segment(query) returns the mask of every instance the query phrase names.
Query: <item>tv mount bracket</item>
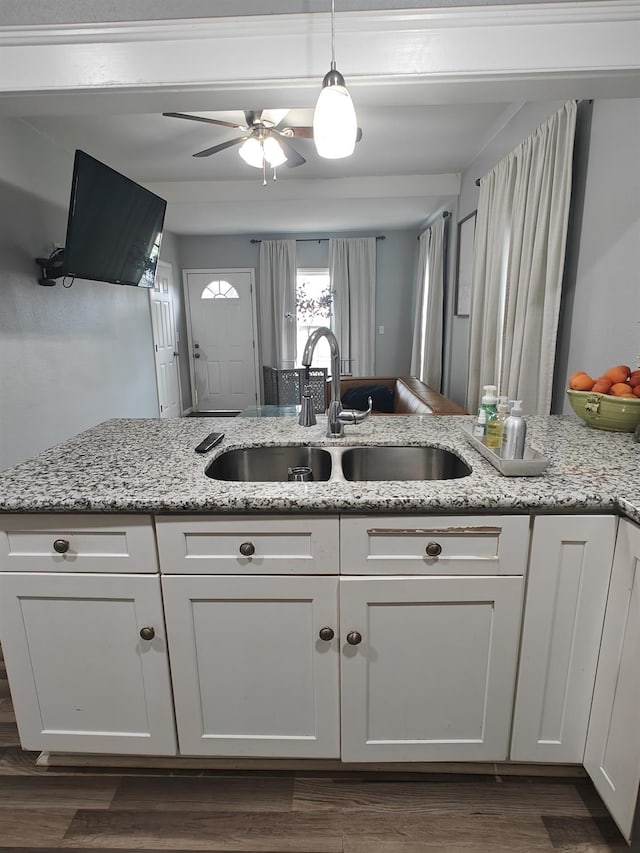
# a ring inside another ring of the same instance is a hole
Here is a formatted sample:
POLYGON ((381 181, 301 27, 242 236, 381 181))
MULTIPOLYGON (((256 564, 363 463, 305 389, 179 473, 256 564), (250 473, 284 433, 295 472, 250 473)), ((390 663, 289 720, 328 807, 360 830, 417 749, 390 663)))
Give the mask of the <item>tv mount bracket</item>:
POLYGON ((41 276, 38 280, 38 283, 43 286, 52 286, 56 284, 56 280, 66 274, 64 270, 64 249, 60 248, 53 251, 48 258, 36 258, 35 261, 40 268, 41 276))

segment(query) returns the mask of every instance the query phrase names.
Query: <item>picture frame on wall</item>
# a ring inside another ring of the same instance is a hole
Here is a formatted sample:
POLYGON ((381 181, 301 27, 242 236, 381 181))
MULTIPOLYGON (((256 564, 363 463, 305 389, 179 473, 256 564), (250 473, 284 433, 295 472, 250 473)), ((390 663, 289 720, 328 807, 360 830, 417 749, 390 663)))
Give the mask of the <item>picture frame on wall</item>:
POLYGON ((477 209, 458 222, 456 268, 454 314, 459 317, 468 317, 470 313, 471 299, 471 278, 476 219, 477 209))

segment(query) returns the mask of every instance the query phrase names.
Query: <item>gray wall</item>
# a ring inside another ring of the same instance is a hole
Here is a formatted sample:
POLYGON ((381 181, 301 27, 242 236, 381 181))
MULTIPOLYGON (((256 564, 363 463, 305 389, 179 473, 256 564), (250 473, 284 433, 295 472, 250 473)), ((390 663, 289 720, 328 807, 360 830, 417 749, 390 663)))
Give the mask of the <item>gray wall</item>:
MULTIPOLYGON (((579 182, 575 183, 572 204, 575 208, 577 232, 568 246, 568 259, 574 268, 565 286, 558 338, 558 352, 553 412, 570 411, 564 392, 570 373, 581 368, 598 376, 609 367, 622 363, 635 367, 640 347, 640 290, 638 276, 640 265, 640 171, 638 167, 638 140, 640 136, 640 99, 598 100, 593 103, 590 131, 588 122, 583 122, 583 129, 588 138, 581 141, 579 182)), ((463 175, 457 214, 459 220, 476 209, 479 190, 475 185, 476 178, 481 177, 560 106, 556 101, 526 104, 491 142, 463 175)), ((452 298, 455 270, 454 262, 450 271, 447 335, 448 357, 445 386, 447 395, 460 404, 465 405, 469 320, 453 316, 452 298)), ((455 258, 455 228, 453 234, 451 258, 455 258)))
MULTIPOLYGON (((418 244, 416 231, 385 231, 385 239, 377 242, 376 323, 375 367, 377 375, 395 375, 409 373, 411 353, 411 339, 413 328, 412 310, 415 270, 418 244), (384 334, 378 334, 378 327, 384 325, 384 334)), ((255 268, 259 306, 260 294, 259 267, 259 243, 251 244, 249 236, 177 236, 178 253, 184 269, 215 268, 255 268)), ((308 242, 300 240, 300 235, 264 235, 266 239, 298 238, 296 253, 298 267, 326 267, 328 263, 328 242, 315 239, 308 242)), ((331 235, 343 237, 366 236, 356 232, 331 235)), ((306 239, 324 235, 305 235, 306 239)), ((262 239, 262 235, 256 234, 255 239, 262 239)))
POLYGON ((0 173, 15 183, 3 181, 0 186, 0 470, 26 458, 107 418, 120 417, 158 416, 148 292, 144 289, 76 280, 71 288, 39 286, 35 255, 49 255, 53 243, 61 244, 64 240, 73 155, 54 148, 20 122, 6 119, 0 121, 0 173), (50 197, 59 196, 59 205, 15 184, 18 180, 26 185, 31 183, 50 197))

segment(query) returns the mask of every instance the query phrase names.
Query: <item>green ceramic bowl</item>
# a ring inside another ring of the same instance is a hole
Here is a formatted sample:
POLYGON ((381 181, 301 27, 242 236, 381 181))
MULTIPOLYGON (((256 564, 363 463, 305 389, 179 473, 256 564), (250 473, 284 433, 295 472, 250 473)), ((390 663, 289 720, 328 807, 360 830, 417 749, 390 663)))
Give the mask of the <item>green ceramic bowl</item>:
POLYGON ((576 414, 590 426, 599 429, 624 432, 633 432, 640 422, 640 398, 617 397, 600 393, 582 391, 566 390, 572 407, 576 414))

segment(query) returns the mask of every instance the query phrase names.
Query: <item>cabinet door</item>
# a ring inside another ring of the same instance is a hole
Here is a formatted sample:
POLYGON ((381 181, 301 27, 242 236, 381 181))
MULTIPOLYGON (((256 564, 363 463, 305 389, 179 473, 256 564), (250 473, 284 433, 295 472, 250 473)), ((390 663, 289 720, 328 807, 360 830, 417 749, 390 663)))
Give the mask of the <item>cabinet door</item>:
POLYGON ((548 516, 536 518, 534 523, 511 751, 511 758, 516 761, 582 763, 612 563, 617 521, 615 517, 548 516))
POLYGON ((346 761, 498 761, 507 758, 513 698, 523 587, 523 577, 432 577, 340 578, 341 634, 342 758, 346 761), (363 638, 357 646, 348 643, 355 631, 363 638))
POLYGON ((0 619, 3 651, 22 745, 25 749, 74 752, 174 755, 176 751, 172 703, 159 577, 148 575, 88 575, 0 573, 0 619), (142 628, 153 628, 153 638, 144 640, 140 633, 142 628))
POLYGON ((339 667, 336 577, 226 576, 213 577, 195 576, 166 576, 162 578, 167 622, 180 754, 191 755, 224 755, 266 757, 337 757, 339 753, 339 667), (335 638, 323 641, 319 635, 322 628, 331 628, 335 638))
POLYGON ((584 765, 597 790, 626 839, 630 839, 640 778, 640 666, 638 661, 640 648, 640 528, 626 520, 620 520, 599 659, 586 747, 584 765))

